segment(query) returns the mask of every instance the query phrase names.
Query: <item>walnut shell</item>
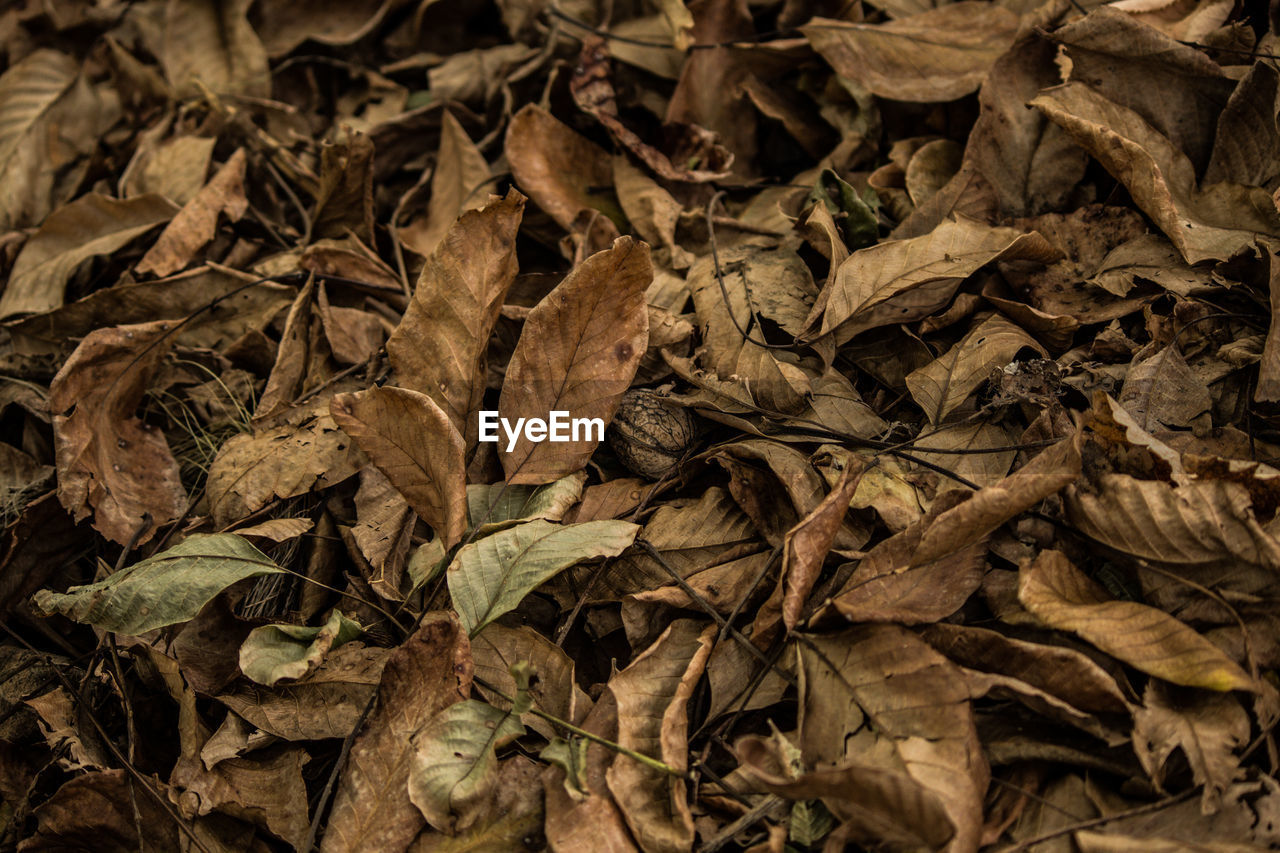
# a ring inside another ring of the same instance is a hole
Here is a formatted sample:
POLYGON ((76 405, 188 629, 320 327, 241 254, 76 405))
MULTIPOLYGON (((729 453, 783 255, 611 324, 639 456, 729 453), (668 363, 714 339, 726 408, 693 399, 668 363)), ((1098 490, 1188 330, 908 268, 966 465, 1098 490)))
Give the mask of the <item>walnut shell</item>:
POLYGON ((636 389, 625 394, 608 432, 608 441, 620 461, 632 472, 651 479, 661 478, 680 460, 696 438, 696 421, 688 410, 665 402, 664 398, 652 391, 636 389))

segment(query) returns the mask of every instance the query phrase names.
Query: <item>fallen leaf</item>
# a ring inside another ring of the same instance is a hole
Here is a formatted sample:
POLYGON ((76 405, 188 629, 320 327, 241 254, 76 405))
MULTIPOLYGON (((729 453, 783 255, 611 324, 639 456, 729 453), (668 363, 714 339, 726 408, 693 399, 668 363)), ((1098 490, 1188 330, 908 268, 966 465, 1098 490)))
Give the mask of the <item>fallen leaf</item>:
POLYGON ((158 528, 179 518, 187 505, 187 496, 179 477, 179 470, 163 434, 135 416, 135 412, 170 346, 174 324, 166 320, 144 324, 106 328, 93 332, 82 341, 51 383, 49 405, 53 417, 59 500, 78 521, 92 514, 95 528, 117 543, 146 543, 158 528))
POLYGON ((1191 766, 1196 783, 1203 786, 1202 809, 1209 814, 1222 808, 1222 795, 1241 773, 1240 760, 1235 753, 1248 742, 1250 733, 1248 716, 1236 697, 1229 694, 1198 693, 1190 696, 1154 679, 1147 686, 1142 707, 1135 712, 1133 739, 1135 750, 1149 776, 1159 785, 1163 780, 1165 765, 1174 750, 1180 749, 1191 766))
MULTIPOLYGON (((648 246, 623 236, 609 249, 592 256, 577 267, 531 311, 506 371, 498 412, 513 424, 519 419, 549 418, 552 411, 564 411, 575 419, 598 419, 607 425, 634 375, 647 344, 648 318, 643 295, 653 278, 648 246)), ((588 427, 580 440, 532 442, 527 432, 521 434, 510 450, 504 445, 499 454, 509 484, 543 484, 582 469, 603 436, 588 427)))
POLYGON ((1021 259, 1048 262, 1056 259, 1058 253, 1037 233, 1024 234, 1014 229, 989 227, 964 218, 945 221, 928 234, 907 240, 891 241, 854 252, 833 275, 813 309, 801 339, 810 341, 831 333, 839 345, 864 331, 886 325, 922 319, 948 303, 966 277, 991 261, 1021 259))
POLYGON ((36 234, 26 243, 13 266, 8 283, 0 299, 0 318, 8 318, 18 314, 48 311, 63 305, 68 280, 80 264, 96 256, 111 253, 152 228, 171 219, 178 210, 173 204, 160 196, 148 195, 120 201, 97 194, 88 194, 47 217, 36 234))
POLYGON ((97 583, 70 588, 65 594, 44 590, 36 594, 35 603, 46 616, 55 613, 107 630, 136 635, 158 628, 192 620, 208 601, 228 587, 244 579, 283 572, 272 561, 242 538, 234 534, 193 534, 181 543, 118 572, 97 583))
POLYGON ((244 194, 246 159, 244 148, 234 153, 207 184, 171 220, 155 243, 134 269, 141 274, 149 273, 161 277, 172 274, 187 265, 199 249, 213 239, 219 216, 223 215, 233 222, 243 216, 249 204, 244 194))
POLYGON ((478 424, 473 422, 484 392, 486 356, 489 339, 516 272, 515 235, 521 221, 525 199, 513 190, 505 198, 487 203, 481 211, 464 213, 425 262, 411 300, 400 323, 386 343, 388 357, 399 376, 401 387, 427 394, 447 415, 456 430, 471 448, 478 435, 478 424))
POLYGON ((876 25, 848 23, 817 17, 800 29, 813 47, 838 73, 853 80, 880 97, 919 102, 952 101, 976 90, 993 64, 1012 43, 1018 27, 1017 15, 1002 7, 966 0, 876 25))
POLYGON ((335 422, 355 440, 404 497, 419 516, 429 523, 449 548, 461 539, 467 525, 464 449, 462 440, 445 413, 426 395, 402 388, 376 387, 359 392, 334 396, 331 405, 331 412, 335 422))
MULTIPOLYGON (((680 772, 686 769, 688 726, 685 709, 707 662, 716 627, 684 619, 669 626, 657 641, 609 681, 609 689, 618 703, 618 744, 647 755, 657 747, 655 758, 680 772)), ((625 755, 618 755, 606 774, 608 787, 643 850, 657 852, 687 850, 694 840, 694 821, 685 797, 685 781, 642 764, 625 755)))
POLYGON ((469 647, 464 630, 452 614, 436 612, 425 617, 417 631, 389 656, 378 689, 377 707, 356 737, 336 791, 321 848, 325 853, 336 851, 403 851, 425 824, 422 814, 410 799, 408 785, 414 751, 410 739, 444 709, 467 698, 473 678, 469 647))
POLYGON ((618 555, 630 545, 639 531, 639 526, 623 521, 594 521, 562 526, 541 520, 533 520, 500 531, 465 546, 458 551, 447 571, 450 595, 468 634, 474 635, 490 622, 516 607, 528 593, 558 573, 580 561, 594 557, 618 555))
POLYGON ((1135 602, 1112 600, 1108 593, 1076 568, 1060 551, 1045 551, 1020 570, 1018 599, 1045 624, 1076 633, 1097 647, 1142 671, 1174 683, 1223 692, 1233 690, 1255 690, 1254 681, 1219 649, 1189 627, 1156 608, 1135 602))

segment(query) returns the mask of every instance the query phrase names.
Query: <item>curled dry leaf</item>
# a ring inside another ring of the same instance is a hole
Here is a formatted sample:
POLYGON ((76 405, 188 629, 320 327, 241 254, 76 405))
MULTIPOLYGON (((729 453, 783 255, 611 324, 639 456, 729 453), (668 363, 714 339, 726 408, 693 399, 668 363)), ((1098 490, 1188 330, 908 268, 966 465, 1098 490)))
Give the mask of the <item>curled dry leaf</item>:
POLYGON ((0 301, 0 318, 8 318, 21 313, 48 311, 62 306, 68 280, 81 263, 93 257, 113 252, 152 228, 171 219, 178 210, 172 203, 158 195, 147 195, 125 200, 116 200, 97 194, 88 194, 50 215, 42 224, 39 231, 25 244, 14 265, 0 301))
POLYGON ((95 528, 115 543, 148 542, 158 527, 179 518, 186 506, 187 496, 164 434, 137 418, 135 412, 173 341, 171 321, 156 322, 96 330, 82 341, 51 383, 49 405, 53 417, 59 500, 78 521, 93 513, 95 528))
POLYGON ((1062 552, 1050 550, 1042 553, 1020 569, 1018 601, 1046 625, 1074 632, 1092 644, 1140 670, 1176 684, 1219 691, 1256 690, 1254 680, 1207 639, 1173 617, 1153 607, 1135 602, 1115 600, 1102 588, 1072 564, 1062 552))
POLYGON ((444 709, 467 698, 471 688, 472 670, 468 639, 457 619, 448 613, 437 612, 426 615, 417 631, 389 656, 379 683, 377 705, 354 742, 337 788, 321 848, 322 853, 341 851, 403 851, 425 825, 422 814, 410 799, 408 785, 413 749, 410 739, 444 709))
MULTIPOLYGON (((597 419, 605 425, 611 420, 638 367, 647 345, 648 315, 643 296, 653 277, 648 245, 623 236, 608 250, 595 254, 578 266, 530 312, 507 369, 499 405, 500 416, 515 425, 517 419, 548 418, 551 411, 569 412, 574 419, 597 419)), ((582 469, 603 436, 598 429, 586 428, 581 438, 557 442, 533 442, 524 431, 509 452, 505 447, 498 453, 510 484, 542 484, 582 469)))
POLYGON ((331 413, 336 423, 355 440, 424 521, 430 524, 448 547, 459 542, 467 526, 464 449, 462 439, 443 410, 426 395, 403 388, 375 387, 364 391, 334 396, 331 405, 331 413))
POLYGON ((1028 260, 1044 262, 1055 261, 1060 254, 1038 233, 1023 233, 1015 229, 986 226, 963 217, 943 222, 928 234, 910 239, 886 242, 854 252, 831 278, 810 315, 802 338, 810 341, 831 333, 839 345, 864 331, 890 324, 922 319, 948 304, 964 279, 984 265, 997 260, 1028 260))
POLYGON ((853 79, 877 96, 905 101, 938 102, 953 100, 976 90, 993 64, 1012 43, 1018 27, 1018 16, 1004 7, 965 0, 880 24, 847 23, 818 17, 800 29, 813 47, 841 75, 853 79))
POLYGON ((387 341, 387 352, 402 387, 424 393, 446 412, 455 430, 472 446, 479 433, 475 419, 485 387, 487 346, 501 307, 518 269, 514 238, 521 222, 525 198, 512 189, 503 200, 490 200, 483 209, 463 214, 426 259, 405 316, 387 341))
POLYGON ((219 216, 223 215, 232 223, 243 216, 248 206, 244 188, 246 157, 244 149, 240 147, 227 161, 212 178, 173 218, 135 269, 139 273, 163 277, 178 271, 188 264, 199 249, 213 239, 219 216))
POLYGON ((1280 214, 1264 189, 1224 183, 1201 188, 1196 179, 1195 168, 1185 154, 1133 110, 1109 100, 1083 83, 1071 82, 1043 93, 1030 103, 1062 128, 1125 185, 1137 204, 1160 228, 1191 265, 1206 260, 1227 260, 1261 237, 1280 237, 1280 214))
MULTIPOLYGON (((682 619, 669 626, 653 645, 637 656, 629 666, 609 680, 609 689, 618 704, 618 744, 648 755, 657 747, 656 759, 679 771, 687 769, 687 704, 708 660, 716 627, 682 619)), ((685 781, 642 764, 625 755, 616 756, 606 775, 608 787, 642 849, 651 853, 675 853, 689 848, 694 838, 694 823, 685 795, 685 781)))

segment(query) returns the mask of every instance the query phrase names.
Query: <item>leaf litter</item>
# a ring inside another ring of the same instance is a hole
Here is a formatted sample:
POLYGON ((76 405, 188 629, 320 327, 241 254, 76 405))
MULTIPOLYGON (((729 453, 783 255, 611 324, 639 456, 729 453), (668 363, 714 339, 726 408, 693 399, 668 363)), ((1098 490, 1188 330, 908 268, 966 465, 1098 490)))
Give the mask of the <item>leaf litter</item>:
POLYGON ((16 4, 0 13, 0 464, 4 526, 0 563, 0 848, 5 850, 640 851, 1234 851, 1280 849, 1280 407, 1280 34, 1263 5, 1225 3, 746 0, 325 2, 123 2, 16 4), (558 414, 575 421, 566 441, 548 441, 558 414))

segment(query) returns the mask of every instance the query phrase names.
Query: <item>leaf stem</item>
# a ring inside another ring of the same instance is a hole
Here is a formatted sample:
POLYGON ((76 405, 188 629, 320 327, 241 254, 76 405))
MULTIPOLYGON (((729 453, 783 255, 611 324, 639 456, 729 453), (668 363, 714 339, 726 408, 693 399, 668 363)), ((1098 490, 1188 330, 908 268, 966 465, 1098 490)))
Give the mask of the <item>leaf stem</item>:
MULTIPOLYGON (((565 720, 536 708, 530 708, 530 713, 574 734, 587 739, 639 762, 654 770, 689 781, 693 781, 691 774, 670 766, 665 763, 580 728, 565 720)), ((474 680, 488 691, 504 701, 515 704, 513 699, 487 682, 477 677, 474 680)))

